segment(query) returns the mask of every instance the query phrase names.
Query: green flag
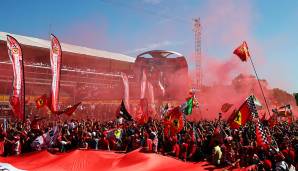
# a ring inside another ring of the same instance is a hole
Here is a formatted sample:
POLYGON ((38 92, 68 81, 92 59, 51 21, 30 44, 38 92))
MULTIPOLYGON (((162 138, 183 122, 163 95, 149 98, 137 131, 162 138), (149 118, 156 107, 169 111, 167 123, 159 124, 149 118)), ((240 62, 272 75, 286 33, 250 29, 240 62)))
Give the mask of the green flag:
POLYGON ((298 105, 298 93, 294 93, 294 95, 296 102, 297 107, 298 105))
POLYGON ((186 108, 185 109, 185 113, 184 111, 185 115, 190 115, 192 113, 193 103, 193 98, 190 98, 187 102, 186 108))

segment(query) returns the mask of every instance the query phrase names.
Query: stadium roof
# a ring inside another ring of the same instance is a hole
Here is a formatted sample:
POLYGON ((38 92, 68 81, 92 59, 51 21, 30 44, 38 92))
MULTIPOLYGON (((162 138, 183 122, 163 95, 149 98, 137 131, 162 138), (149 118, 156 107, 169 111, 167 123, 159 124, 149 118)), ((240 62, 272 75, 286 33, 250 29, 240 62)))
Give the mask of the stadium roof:
MULTIPOLYGON (((133 63, 135 60, 135 58, 123 54, 110 52, 101 50, 93 49, 85 47, 74 45, 63 43, 61 42, 62 51, 74 53, 78 54, 82 54, 97 57, 111 59, 133 63)), ((13 36, 16 40, 17 39, 20 44, 37 47, 44 48, 49 48, 50 44, 50 41, 33 37, 24 36, 20 35, 13 34, 5 32, 0 32, 0 41, 6 41, 6 36, 9 35, 13 36)))

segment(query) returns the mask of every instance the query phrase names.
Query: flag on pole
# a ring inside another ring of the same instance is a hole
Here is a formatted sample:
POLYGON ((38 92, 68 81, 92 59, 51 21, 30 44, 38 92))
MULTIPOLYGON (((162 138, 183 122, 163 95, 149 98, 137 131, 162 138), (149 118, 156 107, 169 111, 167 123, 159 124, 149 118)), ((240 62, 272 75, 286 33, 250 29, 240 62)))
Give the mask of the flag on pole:
POLYGON ((12 94, 10 98, 10 104, 12 107, 13 112, 16 118, 20 120, 24 120, 25 118, 25 87, 24 74, 24 70, 23 57, 21 47, 17 40, 11 36, 7 35, 7 40, 8 54, 13 67, 13 75, 14 73, 13 82, 13 90, 12 94))
POLYGON ((168 111, 168 112, 164 119, 164 126, 165 130, 164 131, 168 133, 169 131, 171 135, 174 135, 182 130, 184 126, 183 118, 181 110, 179 106, 178 106, 174 108, 168 111))
POLYGON ((125 119, 126 120, 131 121, 133 120, 131 115, 130 115, 126 109, 123 99, 119 107, 116 112, 116 116, 119 117, 121 117, 125 119))
POLYGON ((237 129, 241 127, 239 126, 244 126, 248 120, 252 117, 258 117, 257 111, 254 103, 253 98, 252 96, 249 96, 246 100, 241 106, 238 110, 234 111, 228 119, 228 122, 230 126, 232 129, 237 129))
POLYGON ((55 114, 59 115, 64 114, 68 116, 70 116, 75 112, 77 108, 81 103, 82 102, 80 102, 72 106, 70 106, 68 107, 63 110, 52 112, 55 114))
POLYGON ((51 41, 50 52, 50 56, 52 75, 52 81, 51 96, 50 94, 51 100, 51 104, 50 108, 52 112, 54 112, 58 110, 59 97, 60 79, 61 64, 62 56, 62 50, 58 39, 57 39, 52 33, 50 37, 51 41))
POLYGON ((289 104, 282 106, 277 109, 272 109, 272 112, 276 114, 277 116, 282 117, 289 117, 293 115, 292 109, 290 104, 289 104))
POLYGON ((247 60, 250 56, 248 48, 246 41, 243 41, 243 43, 233 51, 234 54, 238 56, 241 60, 241 61, 246 62, 247 60))
POLYGON ((271 142, 270 143, 271 138, 271 135, 266 132, 263 125, 258 118, 255 124, 256 138, 257 146, 261 146, 267 148, 268 148, 271 142))
POLYGON ((185 103, 181 105, 181 110, 183 113, 183 114, 187 115, 191 115, 192 114, 193 104, 194 99, 192 98, 188 98, 186 102, 185 103))

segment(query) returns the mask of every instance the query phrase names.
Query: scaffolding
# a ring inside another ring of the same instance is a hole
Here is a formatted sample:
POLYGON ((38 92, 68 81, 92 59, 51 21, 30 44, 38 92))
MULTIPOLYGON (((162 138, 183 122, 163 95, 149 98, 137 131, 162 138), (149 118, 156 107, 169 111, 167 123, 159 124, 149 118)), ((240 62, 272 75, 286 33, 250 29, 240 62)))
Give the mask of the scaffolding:
POLYGON ((201 90, 202 86, 202 64, 201 47, 201 29, 200 18, 196 18, 198 19, 194 19, 194 26, 193 31, 194 31, 195 49, 194 57, 195 59, 195 76, 194 87, 199 91, 201 90))

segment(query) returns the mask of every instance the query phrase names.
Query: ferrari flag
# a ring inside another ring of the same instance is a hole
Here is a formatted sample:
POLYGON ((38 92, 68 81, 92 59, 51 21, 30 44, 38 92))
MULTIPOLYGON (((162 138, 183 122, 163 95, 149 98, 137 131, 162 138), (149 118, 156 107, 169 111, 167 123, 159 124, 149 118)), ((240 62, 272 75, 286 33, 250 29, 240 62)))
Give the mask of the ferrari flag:
POLYGON ((51 104, 50 108, 52 112, 57 111, 58 109, 59 96, 60 78, 61 61, 62 55, 62 50, 59 41, 55 36, 51 34, 50 40, 51 38, 50 52, 50 56, 52 75, 52 79, 51 96, 51 104))
POLYGON ((249 96, 246 101, 243 103, 239 109, 239 110, 233 112, 231 116, 229 117, 228 122, 231 128, 233 129, 237 129, 241 126, 243 127, 249 119, 251 119, 252 116, 254 118, 258 116, 256 109, 253 98, 253 96, 249 96))
POLYGON ((8 35, 7 36, 7 40, 8 54, 13 67, 13 75, 14 73, 13 82, 13 90, 12 94, 10 98, 10 103, 12 107, 15 117, 19 119, 20 120, 24 120, 25 116, 24 118, 25 112, 24 114, 25 108, 25 93, 24 72, 24 67, 23 62, 22 51, 20 46, 16 39, 8 35))
POLYGON ((59 111, 55 111, 54 113, 58 115, 64 114, 68 116, 72 116, 75 111, 76 111, 78 107, 81 103, 82 102, 80 102, 72 106, 70 106, 68 107, 63 110, 59 111))
POLYGON ((39 109, 45 106, 46 105, 48 105, 47 95, 45 94, 43 94, 43 95, 37 98, 35 102, 36 104, 36 108, 39 109))
POLYGON ((246 62, 247 60, 250 56, 248 49, 248 47, 246 41, 243 41, 243 42, 239 47, 235 49, 233 53, 238 56, 241 60, 241 61, 246 62))

